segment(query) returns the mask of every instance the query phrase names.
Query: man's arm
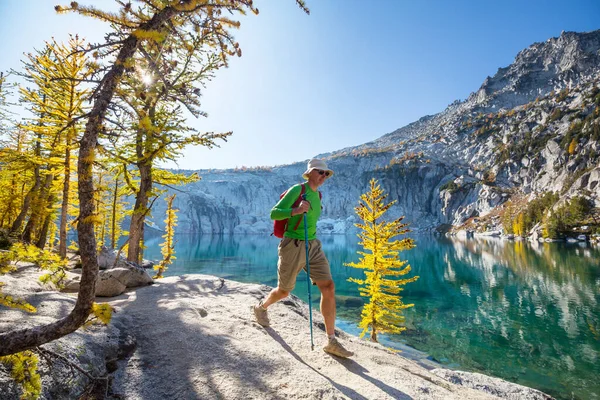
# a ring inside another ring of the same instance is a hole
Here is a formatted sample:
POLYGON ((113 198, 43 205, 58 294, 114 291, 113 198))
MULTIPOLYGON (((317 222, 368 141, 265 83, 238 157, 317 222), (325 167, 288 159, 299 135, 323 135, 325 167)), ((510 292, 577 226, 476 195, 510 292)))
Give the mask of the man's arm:
POLYGON ((294 203, 300 195, 301 191, 301 185, 295 185, 287 191, 283 198, 273 207, 270 214, 270 218, 273 220, 280 220, 290 218, 292 215, 293 209, 292 207, 294 203))

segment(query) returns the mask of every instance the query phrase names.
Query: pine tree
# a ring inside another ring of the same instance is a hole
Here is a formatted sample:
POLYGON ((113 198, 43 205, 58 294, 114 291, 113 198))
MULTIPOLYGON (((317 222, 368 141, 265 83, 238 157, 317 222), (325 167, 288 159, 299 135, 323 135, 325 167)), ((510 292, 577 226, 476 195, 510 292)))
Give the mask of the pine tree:
POLYGON ((414 241, 409 238, 394 240, 396 236, 408 234, 407 224, 402 223, 404 216, 390 222, 382 219, 384 215, 396 201, 384 204, 387 197, 374 178, 370 182, 370 191, 360 196, 361 201, 356 209, 356 213, 363 222, 355 225, 363 231, 358 235, 360 239, 359 243, 365 251, 359 251, 360 258, 358 263, 349 263, 344 265, 365 270, 366 279, 349 278, 349 281, 362 285, 359 289, 360 295, 368 298, 368 303, 363 306, 362 317, 359 327, 363 329, 361 337, 371 330, 370 340, 377 342, 379 333, 400 333, 406 329, 401 325, 405 322, 401 310, 414 306, 414 304, 404 304, 399 293, 403 290, 402 286, 417 280, 419 276, 403 279, 397 279, 411 272, 410 264, 399 259, 399 252, 415 247, 414 241))

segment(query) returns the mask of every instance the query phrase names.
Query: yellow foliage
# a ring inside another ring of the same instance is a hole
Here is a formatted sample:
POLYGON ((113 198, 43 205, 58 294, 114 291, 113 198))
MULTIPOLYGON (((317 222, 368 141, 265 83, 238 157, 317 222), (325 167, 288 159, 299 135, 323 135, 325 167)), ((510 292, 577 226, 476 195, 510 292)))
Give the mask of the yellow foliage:
POLYGON ((155 42, 160 43, 165 40, 166 36, 164 32, 160 32, 155 30, 151 30, 137 29, 132 34, 137 38, 141 40, 150 40, 155 42))
MULTIPOLYGON (((24 300, 20 299, 16 299, 11 296, 5 295, 0 292, 0 305, 2 305, 11 308, 15 308, 23 310, 31 313, 35 313, 37 311, 35 307, 28 303, 24 300)), ((0 288, 4 284, 0 283, 0 288)))
POLYGON ((167 270, 172 261, 176 259, 174 255, 174 228, 177 224, 177 217, 176 212, 173 208, 173 202, 176 196, 175 194, 166 198, 167 204, 167 217, 164 221, 166 224, 166 233, 162 236, 165 240, 161 246, 161 252, 163 256, 163 260, 158 265, 154 266, 154 270, 158 272, 156 274, 153 278, 157 279, 162 277, 163 273, 167 270))
POLYGON ((139 124, 140 128, 144 130, 149 131, 153 128, 152 123, 152 122, 149 116, 144 116, 144 117, 140 119, 139 124))
POLYGON ((153 168, 152 173, 153 179, 158 183, 164 185, 182 185, 196 182, 200 180, 200 178, 196 172, 192 173, 188 175, 181 173, 175 173, 171 171, 159 168, 153 168))
POLYGON ((41 395, 41 378, 37 372, 38 358, 33 352, 29 351, 22 352, 0 357, 0 362, 11 367, 11 375, 14 380, 22 386, 23 392, 21 396, 21 400, 35 400, 41 395))
POLYGON ((113 309, 109 304, 105 303, 103 304, 93 303, 88 319, 82 327, 86 328, 94 324, 108 325, 112 317, 113 309))
POLYGON ((13 271, 17 268, 10 264, 10 259, 8 258, 9 254, 2 252, 4 253, 0 253, 0 275, 8 273, 13 271))
POLYGON ((569 145, 568 152, 570 155, 575 154, 576 149, 577 145, 578 144, 576 139, 572 139, 572 140, 569 145))
POLYGON ((0 257, 5 261, 0 260, 0 265, 9 261, 17 261, 30 262, 36 264, 41 269, 48 271, 48 274, 42 275, 39 280, 44 283, 51 282, 60 288, 66 275, 65 271, 67 264, 67 260, 61 259, 59 255, 50 251, 42 250, 35 246, 21 243, 16 243, 0 257))
POLYGON ((74 252, 79 251, 78 243, 72 240, 69 245, 68 248, 69 250, 74 251, 74 252))
POLYGON ((97 224, 101 224, 103 222, 102 217, 102 216, 96 213, 97 214, 93 214, 87 217, 82 220, 85 223, 91 223, 95 225, 97 224))
POLYGON ((526 232, 525 231, 525 214, 522 212, 520 212, 513 221, 513 233, 518 236, 525 236, 526 232))
POLYGON ((403 304, 400 294, 403 285, 418 280, 418 276, 402 279, 398 278, 409 273, 411 269, 407 262, 399 259, 399 251, 408 250, 415 246, 412 239, 393 240, 396 236, 408 233, 407 224, 402 223, 402 217, 390 222, 380 219, 384 214, 396 202, 384 203, 387 197, 374 178, 370 182, 370 191, 361 196, 359 206, 355 209, 362 222, 355 225, 363 231, 358 235, 361 240, 359 244, 366 250, 357 252, 361 257, 358 263, 348 263, 344 265, 365 270, 366 279, 348 278, 349 281, 362 285, 359 289, 361 296, 368 297, 369 301, 363 308, 361 321, 358 326, 363 329, 361 337, 371 330, 371 340, 377 341, 377 333, 400 333, 407 328, 402 327, 404 320, 402 310, 413 306, 413 304, 403 304))
POLYGON ((82 158, 82 160, 91 165, 92 164, 93 164, 96 159, 95 151, 92 148, 89 152, 88 156, 82 158))

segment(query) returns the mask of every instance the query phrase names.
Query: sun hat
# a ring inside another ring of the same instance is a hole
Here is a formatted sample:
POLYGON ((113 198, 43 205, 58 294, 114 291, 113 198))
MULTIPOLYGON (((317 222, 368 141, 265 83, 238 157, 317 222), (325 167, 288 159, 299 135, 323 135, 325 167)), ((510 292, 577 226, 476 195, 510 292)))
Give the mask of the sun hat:
POLYGON ((313 169, 323 170, 329 172, 329 176, 326 177, 326 179, 330 178, 333 174, 334 172, 330 169, 328 168, 324 160, 314 158, 309 161, 307 165, 307 169, 302 175, 304 179, 309 180, 308 176, 313 169))

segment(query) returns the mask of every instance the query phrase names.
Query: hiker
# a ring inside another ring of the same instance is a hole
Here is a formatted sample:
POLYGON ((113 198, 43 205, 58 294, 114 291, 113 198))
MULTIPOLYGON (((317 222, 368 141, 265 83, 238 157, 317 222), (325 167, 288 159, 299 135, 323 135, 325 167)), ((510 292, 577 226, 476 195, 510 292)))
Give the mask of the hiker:
POLYGON ((321 201, 318 189, 325 181, 333 175, 333 171, 329 169, 324 161, 319 159, 312 159, 308 162, 307 169, 302 176, 307 182, 295 185, 290 188, 273 208, 270 215, 272 220, 283 220, 288 219, 283 237, 278 246, 278 286, 270 292, 268 296, 256 305, 252 306, 257 322, 264 327, 268 327, 270 323, 267 311, 269 306, 286 297, 294 289, 297 277, 302 269, 306 269, 305 232, 302 214, 306 213, 307 229, 308 233, 310 277, 314 285, 318 287, 321 293, 320 309, 324 319, 328 340, 323 350, 328 353, 342 357, 351 357, 353 353, 345 349, 335 337, 335 319, 336 315, 335 288, 330 269, 329 263, 322 249, 321 241, 316 238, 317 221, 321 213, 321 201), (301 200, 301 194, 305 194, 305 200, 301 200))

